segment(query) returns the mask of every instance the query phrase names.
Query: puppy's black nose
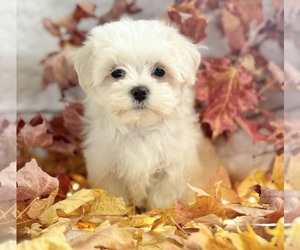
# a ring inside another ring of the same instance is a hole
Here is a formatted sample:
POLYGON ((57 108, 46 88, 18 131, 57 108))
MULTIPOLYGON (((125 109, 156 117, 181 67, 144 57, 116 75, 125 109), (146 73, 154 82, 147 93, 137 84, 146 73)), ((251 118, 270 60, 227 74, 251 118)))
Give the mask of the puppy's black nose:
POLYGON ((139 101, 140 102, 146 99, 149 92, 148 88, 147 88, 143 86, 136 86, 138 87, 134 87, 131 91, 131 93, 135 100, 139 101))

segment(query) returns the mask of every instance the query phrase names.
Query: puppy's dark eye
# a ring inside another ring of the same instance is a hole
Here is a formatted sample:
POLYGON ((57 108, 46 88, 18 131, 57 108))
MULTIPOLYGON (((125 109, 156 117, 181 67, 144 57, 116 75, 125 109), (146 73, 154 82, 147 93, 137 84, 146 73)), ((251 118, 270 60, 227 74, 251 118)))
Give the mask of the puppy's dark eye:
POLYGON ((125 75, 125 71, 121 69, 117 69, 115 70, 111 73, 111 76, 116 79, 121 78, 125 75))
POLYGON ((158 77, 163 77, 165 74, 165 70, 161 68, 155 68, 153 74, 154 75, 158 77))

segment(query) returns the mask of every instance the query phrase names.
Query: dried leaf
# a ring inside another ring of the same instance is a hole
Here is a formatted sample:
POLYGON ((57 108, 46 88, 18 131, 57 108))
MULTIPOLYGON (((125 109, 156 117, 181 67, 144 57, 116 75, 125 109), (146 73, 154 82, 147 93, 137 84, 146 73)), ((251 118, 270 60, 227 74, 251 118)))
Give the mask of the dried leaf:
POLYGON ((44 234, 37 238, 29 241, 30 240, 25 240, 18 244, 17 247, 18 250, 26 250, 30 249, 31 250, 50 249, 71 250, 72 250, 71 246, 67 243, 66 239, 63 233, 54 229, 49 231, 44 233, 44 234))
POLYGON ((136 240, 134 239, 134 235, 137 229, 130 227, 118 227, 115 223, 115 225, 107 227, 102 228, 101 225, 98 229, 96 228, 95 232, 73 238, 70 242, 71 247, 81 250, 98 248, 103 249, 135 249, 136 244, 136 240))
POLYGON ((44 68, 43 77, 43 88, 47 87, 50 83, 55 83, 59 84, 60 89, 63 90, 76 86, 78 83, 78 79, 77 74, 74 68, 73 59, 73 55, 79 47, 68 45, 70 46, 64 46, 63 50, 59 52, 49 54, 42 62, 44 68))
POLYGON ((39 216, 39 220, 44 224, 52 224, 58 221, 59 217, 63 217, 72 214, 78 216, 82 215, 83 211, 89 211, 91 206, 90 202, 95 200, 106 194, 106 192, 102 190, 98 189, 93 190, 89 189, 82 189, 66 199, 62 201, 56 203, 49 208, 45 211, 39 216))
POLYGON ((217 136, 221 133, 227 130, 231 131, 235 129, 235 119, 246 112, 254 109, 258 103, 258 96, 253 84, 253 77, 245 71, 242 67, 233 65, 227 57, 220 59, 207 59, 203 62, 205 66, 205 70, 200 70, 197 75, 196 88, 196 96, 199 101, 203 101, 207 106, 202 115, 202 121, 209 123, 213 131, 213 137, 217 136))
POLYGON ((31 203, 29 208, 27 212, 27 214, 31 219, 35 219, 39 217, 42 213, 52 205, 53 205, 55 198, 58 192, 58 188, 56 188, 50 193, 49 197, 42 199, 35 200, 33 203, 31 203))
POLYGON ((82 139, 83 127, 82 117, 83 115, 83 107, 81 103, 77 102, 71 102, 73 103, 69 103, 63 111, 63 113, 64 127, 69 130, 73 137, 82 139))
POLYGON ((0 172, 0 202, 3 201, 15 200, 16 198, 16 162, 13 162, 7 167, 0 172))
POLYGON ((263 204, 268 204, 270 210, 278 210, 280 209, 282 205, 282 201, 284 196, 284 192, 283 191, 275 190, 262 186, 256 185, 252 188, 260 195, 260 203, 263 204))
POLYGON ((19 145, 19 146, 34 147, 45 147, 50 146, 53 142, 53 135, 49 133, 48 134, 47 128, 48 130, 47 124, 45 118, 41 113, 34 118, 36 119, 31 121, 31 124, 26 124, 23 126, 18 134, 17 141, 19 145), (38 124, 33 124, 33 123, 39 119, 38 124))
POLYGON ((37 164, 36 160, 32 159, 30 162, 26 163, 26 165, 17 172, 17 200, 24 200, 38 197, 50 194, 52 190, 58 187, 59 183, 56 178, 50 176, 41 169, 37 164))
POLYGON ((246 42, 246 38, 244 32, 243 27, 241 24, 241 20, 226 9, 223 9, 221 14, 222 26, 225 34, 228 40, 229 45, 233 51, 239 51, 242 49, 246 42))

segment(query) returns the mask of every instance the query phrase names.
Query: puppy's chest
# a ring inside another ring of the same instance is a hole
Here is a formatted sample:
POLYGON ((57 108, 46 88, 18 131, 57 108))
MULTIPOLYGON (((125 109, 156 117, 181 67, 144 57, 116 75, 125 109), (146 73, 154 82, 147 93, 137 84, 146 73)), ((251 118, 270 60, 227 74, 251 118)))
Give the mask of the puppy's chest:
POLYGON ((177 164, 185 157, 182 150, 182 145, 180 141, 180 135, 176 135, 171 133, 159 131, 137 130, 133 130, 125 135, 120 133, 118 133, 113 136, 103 136, 97 143, 101 148, 102 154, 106 161, 110 166, 112 171, 115 171, 118 176, 121 177, 131 176, 140 177, 147 175, 148 178, 157 173, 172 165, 177 164))

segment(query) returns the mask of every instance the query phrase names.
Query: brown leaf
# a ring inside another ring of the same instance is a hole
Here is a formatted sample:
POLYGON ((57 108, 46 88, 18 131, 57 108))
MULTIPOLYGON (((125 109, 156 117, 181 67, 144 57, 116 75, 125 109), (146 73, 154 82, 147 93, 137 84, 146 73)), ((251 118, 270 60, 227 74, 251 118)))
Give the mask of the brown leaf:
POLYGON ((76 7, 75 12, 74 10, 73 15, 74 19, 79 21, 81 18, 94 17, 94 12, 96 8, 96 5, 94 3, 87 1, 86 2, 82 2, 77 4, 76 7))
POLYGON ((38 114, 31 122, 31 124, 26 124, 23 126, 18 134, 17 141, 19 146, 34 147, 45 147, 50 146, 53 142, 53 135, 48 133, 47 128, 48 130, 47 124, 45 118, 42 114, 38 114), (38 124, 36 126, 36 120, 38 124))
POLYGON ((281 209, 282 203, 282 201, 284 197, 284 192, 279 190, 274 190, 267 187, 256 185, 252 188, 260 195, 260 203, 263 204, 268 204, 270 210, 277 210, 281 209))
POLYGON ((204 39, 206 37, 205 30, 207 23, 206 19, 201 15, 195 4, 196 4, 194 0, 190 2, 183 2, 178 5, 170 6, 168 9, 168 15, 171 21, 175 22, 179 29, 182 34, 190 38, 194 43, 198 43, 204 39), (184 13, 185 17, 185 18, 182 17, 182 13, 184 13), (190 14, 188 15, 190 16, 186 17, 186 13, 190 14))
POLYGON ((52 83, 58 83, 61 90, 64 90, 77 85, 78 83, 78 79, 76 71, 75 71, 72 58, 74 53, 78 48, 74 46, 69 45, 64 47, 62 51, 56 53, 52 53, 47 56, 42 62, 44 68, 43 77, 43 87, 45 87, 52 83))
POLYGON ((83 107, 81 103, 77 102, 69 102, 68 104, 63 111, 63 113, 64 127, 71 133, 73 137, 82 139, 83 125, 82 119, 83 113, 83 107))
POLYGON ((191 204, 191 205, 183 203, 179 201, 176 202, 175 209, 177 212, 178 216, 175 221, 186 221, 205 216, 210 214, 214 214, 222 218, 226 218, 227 217, 227 213, 231 209, 226 209, 225 207, 220 204, 217 203, 212 197, 208 196, 197 196, 196 199, 195 203, 191 204))
POLYGON ((56 178, 50 176, 41 169, 37 164, 36 160, 32 159, 29 163, 25 163, 27 164, 17 172, 17 200, 23 200, 35 198, 46 195, 50 194, 54 189, 58 187, 59 183, 56 178))
POLYGON ((243 47, 246 41, 246 39, 242 25, 240 19, 234 15, 226 9, 223 9, 222 12, 221 16, 222 26, 225 34, 228 40, 229 45, 233 51, 240 51, 243 47))
POLYGON ((224 131, 229 130, 231 131, 235 129, 235 119, 245 112, 252 110, 258 105, 258 95, 253 85, 253 77, 240 66, 234 66, 227 57, 219 59, 207 59, 203 61, 205 68, 204 70, 200 70, 197 75, 196 88, 196 97, 199 101, 203 101, 207 106, 202 115, 202 121, 209 123, 213 131, 213 136, 214 138, 224 131))

